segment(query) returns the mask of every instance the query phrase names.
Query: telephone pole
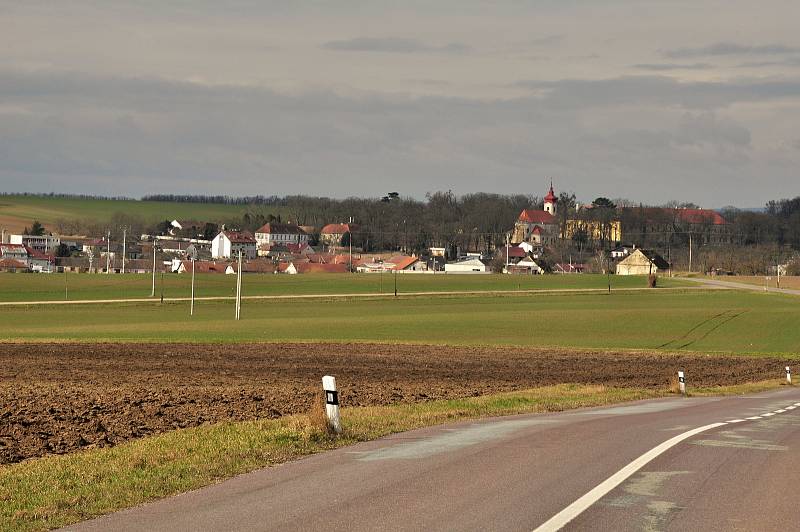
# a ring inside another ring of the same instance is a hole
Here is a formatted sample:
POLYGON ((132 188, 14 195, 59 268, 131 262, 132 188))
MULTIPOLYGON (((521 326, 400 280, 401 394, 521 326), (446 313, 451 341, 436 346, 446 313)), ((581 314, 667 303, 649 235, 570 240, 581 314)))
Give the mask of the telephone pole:
POLYGON ((122 260, 121 273, 123 274, 125 273, 125 269, 126 247, 126 234, 127 228, 123 229, 123 243, 122 260))

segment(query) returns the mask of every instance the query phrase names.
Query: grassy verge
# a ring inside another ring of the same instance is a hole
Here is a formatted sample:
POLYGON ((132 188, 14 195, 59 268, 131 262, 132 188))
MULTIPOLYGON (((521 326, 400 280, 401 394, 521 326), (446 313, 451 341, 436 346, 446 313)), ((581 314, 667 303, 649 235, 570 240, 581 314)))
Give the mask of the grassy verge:
MULTIPOLYGON (((342 413, 344 433, 341 438, 330 438, 306 415, 290 416, 273 420, 216 424, 181 430, 131 442, 111 448, 89 450, 69 455, 47 457, 0 467, 0 530, 38 530, 54 528, 214 483, 241 473, 291 460, 314 453, 377 438, 394 433, 453 421, 493 416, 556 411, 664 396, 670 391, 567 384, 465 399, 381 407, 345 408, 342 413)), ((693 395, 736 393, 761 390, 776 386, 778 381, 693 391, 693 395)))

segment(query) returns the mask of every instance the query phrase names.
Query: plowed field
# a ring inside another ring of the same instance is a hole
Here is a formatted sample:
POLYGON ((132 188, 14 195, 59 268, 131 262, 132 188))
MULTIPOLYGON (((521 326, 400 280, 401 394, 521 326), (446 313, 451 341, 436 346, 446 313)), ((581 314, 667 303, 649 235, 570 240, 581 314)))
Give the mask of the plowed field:
POLYGON ((113 445, 134 438, 185 427, 228 420, 267 418, 308 411, 313 397, 320 393, 322 375, 336 375, 343 406, 374 405, 472 396, 566 382, 666 388, 677 369, 685 368, 689 385, 722 385, 774 378, 785 364, 779 358, 707 357, 688 354, 591 352, 547 349, 345 344, 6 344, 0 346, 0 463, 8 463, 52 453, 65 453, 88 447, 113 445))

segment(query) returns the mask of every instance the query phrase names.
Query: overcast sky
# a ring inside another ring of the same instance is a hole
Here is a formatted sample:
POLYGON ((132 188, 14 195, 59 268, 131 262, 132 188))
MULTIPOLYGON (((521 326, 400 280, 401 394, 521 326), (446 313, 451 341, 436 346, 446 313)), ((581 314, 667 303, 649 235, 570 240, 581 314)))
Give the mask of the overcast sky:
POLYGON ((800 1, 627 1, 577 0, 472 2, 468 0, 382 1, 136 1, 0 2, 0 191, 92 193, 138 197, 153 193, 379 196, 391 190, 422 199, 428 191, 452 189, 457 194, 479 191, 543 195, 552 177, 558 191, 573 191, 585 202, 602 195, 658 204, 674 199, 710 206, 759 207, 768 200, 800 195, 800 1))

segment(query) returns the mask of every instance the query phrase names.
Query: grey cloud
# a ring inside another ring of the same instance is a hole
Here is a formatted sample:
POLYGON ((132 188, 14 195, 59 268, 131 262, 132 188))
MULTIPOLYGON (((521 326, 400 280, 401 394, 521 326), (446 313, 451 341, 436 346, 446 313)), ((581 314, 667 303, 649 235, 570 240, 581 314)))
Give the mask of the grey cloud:
POLYGON ((443 46, 433 46, 414 39, 387 37, 383 38, 363 37, 358 37, 354 39, 331 41, 325 43, 321 46, 326 49, 340 51, 373 52, 396 53, 428 53, 433 52, 461 54, 471 51, 471 47, 461 43, 449 43, 443 46))
POLYGON ((764 68, 777 66, 788 67, 800 66, 800 57, 790 57, 775 61, 758 61, 746 62, 736 65, 737 68, 764 68))
POLYGON ((672 58, 687 58, 711 56, 754 55, 779 55, 790 54, 800 52, 800 48, 781 44, 749 45, 727 42, 720 42, 701 47, 688 47, 662 51, 664 56, 672 58))
MULTIPOLYGON (((576 190, 587 197, 622 195, 656 203, 683 180, 688 188, 719 181, 721 175, 753 175, 749 129, 720 113, 676 111, 663 94, 671 85, 661 77, 625 87, 617 109, 592 110, 592 105, 606 105, 610 97, 630 80, 611 80, 608 86, 587 85, 576 92, 570 81, 537 85, 544 95, 492 100, 446 97, 387 95, 366 92, 349 96, 322 90, 287 94, 256 86, 219 86, 150 78, 126 79, 67 73, 28 74, 0 71, 0 101, 25 111, 0 119, 0 188, 7 190, 63 190, 139 196, 144 193, 193 191, 197 193, 367 195, 381 194, 389 183, 402 183, 401 192, 419 197, 429 190, 452 189, 458 193, 482 190, 539 194, 546 175, 556 175, 560 188, 576 190), (669 125, 640 118, 634 110, 644 103, 668 115, 678 113, 669 125), (656 99, 631 98, 636 90, 660 94, 656 99)), ((720 199, 710 185, 697 192, 691 201, 736 203, 737 196, 720 199)), ((730 194, 746 193, 736 187, 730 194)))
POLYGON ((519 81, 516 86, 529 88, 548 104, 568 108, 574 108, 619 105, 646 104, 665 106, 679 106, 689 108, 720 108, 739 102, 765 101, 800 97, 800 79, 712 82, 682 82, 666 76, 625 76, 602 80, 569 79, 556 81, 519 81))
POLYGON ((689 64, 667 63, 650 63, 648 64, 638 64, 632 65, 635 69, 654 71, 690 70, 706 70, 714 68, 713 64, 705 63, 693 63, 689 64))

